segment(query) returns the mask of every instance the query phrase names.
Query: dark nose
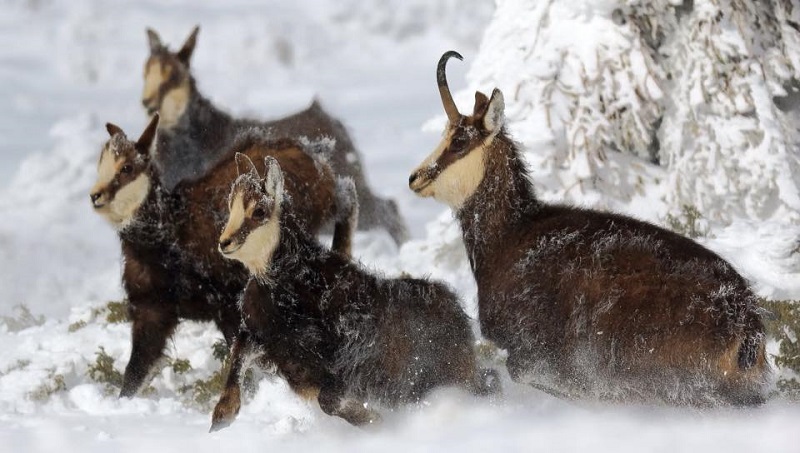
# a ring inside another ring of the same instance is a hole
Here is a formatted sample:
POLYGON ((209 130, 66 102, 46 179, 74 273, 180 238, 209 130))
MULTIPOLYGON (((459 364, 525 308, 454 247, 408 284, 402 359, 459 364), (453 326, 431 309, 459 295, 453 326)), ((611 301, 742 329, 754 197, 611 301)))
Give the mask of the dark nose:
POLYGON ((224 249, 228 247, 232 242, 233 241, 229 238, 230 239, 226 239, 219 242, 219 247, 222 249, 224 249))
POLYGON ((409 178, 409 186, 411 186, 418 177, 419 176, 418 172, 415 172, 411 174, 409 178))
POLYGON ((93 205, 96 205, 97 200, 101 197, 101 193, 99 192, 94 193, 90 194, 90 198, 93 205))

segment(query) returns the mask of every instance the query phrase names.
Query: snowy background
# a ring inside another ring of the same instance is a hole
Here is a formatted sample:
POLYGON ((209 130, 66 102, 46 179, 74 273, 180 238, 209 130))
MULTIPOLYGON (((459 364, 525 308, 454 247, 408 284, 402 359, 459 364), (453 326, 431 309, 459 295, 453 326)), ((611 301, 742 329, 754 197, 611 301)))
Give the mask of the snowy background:
POLYGON ((147 52, 144 28, 151 26, 175 49, 196 23, 202 26, 192 65, 201 92, 234 114, 273 118, 305 108, 315 95, 351 128, 375 191, 397 198, 415 239, 398 250, 383 232, 358 233, 356 252, 361 261, 392 276, 402 271, 444 279, 459 291, 469 314, 475 315, 475 289, 455 223, 442 205, 415 197, 407 188, 408 173, 435 147, 445 120, 434 81, 435 64, 443 50, 459 49, 466 62, 451 61, 448 74, 462 112, 471 112, 474 89, 505 91, 510 130, 525 148, 542 198, 617 210, 662 224, 681 219, 683 205, 695 207, 704 217, 698 222, 708 234, 698 239, 733 262, 764 298, 800 299, 798 130, 791 85, 800 72, 800 37, 793 2, 627 0, 410 0, 329 0, 309 2, 199 1, 0 0, 0 250, 0 451, 101 451, 172 450, 186 446, 196 451, 288 449, 292 451, 482 451, 506 449, 514 451, 798 451, 800 406, 777 398, 759 409, 704 411, 566 403, 505 380, 505 397, 485 402, 445 389, 420 405, 390 413, 381 427, 358 430, 295 397, 280 379, 263 378, 234 425, 220 433, 206 434, 211 415, 188 401, 183 387, 218 370, 211 346, 222 337, 209 325, 183 323, 167 348, 170 361, 189 360, 188 373, 168 366, 153 380, 151 395, 120 402, 86 374, 102 346, 121 371, 130 353, 129 324, 106 323, 102 307, 121 298, 119 246, 114 231, 92 212, 87 198, 107 120, 133 132, 143 129, 146 118, 140 104, 143 65, 147 52))

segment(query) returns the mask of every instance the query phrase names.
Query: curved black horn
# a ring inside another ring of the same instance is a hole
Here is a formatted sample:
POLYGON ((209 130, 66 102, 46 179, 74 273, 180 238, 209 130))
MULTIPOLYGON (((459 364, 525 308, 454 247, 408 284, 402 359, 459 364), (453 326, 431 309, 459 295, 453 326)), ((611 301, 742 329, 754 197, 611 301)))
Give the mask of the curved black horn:
POLYGON ((460 118, 460 114, 451 94, 446 78, 446 63, 452 56, 463 61, 463 57, 457 52, 452 50, 444 53, 438 62, 437 71, 437 82, 444 109, 451 123, 455 123, 460 118))

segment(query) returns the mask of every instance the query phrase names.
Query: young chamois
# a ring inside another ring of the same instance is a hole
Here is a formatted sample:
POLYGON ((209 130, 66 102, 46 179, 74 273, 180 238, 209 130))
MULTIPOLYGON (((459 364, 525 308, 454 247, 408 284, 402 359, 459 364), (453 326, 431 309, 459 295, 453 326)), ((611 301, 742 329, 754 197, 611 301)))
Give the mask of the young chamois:
POLYGON ((408 239, 407 228, 394 200, 377 197, 367 184, 359 153, 344 126, 322 109, 316 99, 309 108, 285 118, 267 122, 234 118, 216 107, 199 92, 189 66, 199 30, 196 26, 189 37, 178 52, 172 52, 163 44, 155 31, 148 29, 150 55, 145 65, 144 76, 145 81, 142 102, 149 114, 159 111, 162 117, 158 161, 163 171, 164 184, 169 190, 181 180, 192 179, 205 174, 228 149, 233 138, 244 128, 260 128, 273 139, 287 137, 306 140, 310 142, 331 142, 330 163, 337 176, 352 178, 357 187, 360 206, 359 227, 363 229, 384 228, 399 246, 408 239))
MULTIPOLYGON (((212 431, 227 426, 233 421, 240 407, 239 377, 244 356, 255 351, 263 354, 262 360, 272 363, 298 395, 316 396, 321 409, 327 414, 338 416, 357 426, 378 420, 378 414, 365 405, 371 399, 390 406, 418 400, 435 387, 446 385, 462 386, 477 394, 486 394, 497 389, 497 380, 493 370, 478 371, 473 350, 473 338, 469 323, 455 295, 442 283, 412 278, 385 279, 372 274, 340 253, 325 249, 297 224, 291 199, 285 196, 283 176, 278 162, 268 157, 266 175, 263 180, 255 170, 238 177, 231 188, 229 220, 220 237, 219 250, 225 257, 244 262, 252 276, 243 293, 242 306, 243 330, 232 348, 232 364, 226 387, 213 414, 212 431), (256 211, 264 213, 256 218, 249 214, 256 211)), ((354 186, 350 183, 348 191, 356 198, 354 186)))
POLYGON ((761 402, 769 370, 765 358, 765 338, 756 298, 745 281, 729 263, 696 242, 662 228, 623 215, 543 203, 536 198, 521 152, 504 127, 504 102, 502 93, 496 88, 490 98, 477 91, 472 116, 460 115, 449 90, 445 75, 446 60, 459 54, 450 51, 441 56, 437 70, 437 80, 448 123, 442 142, 409 177, 410 188, 420 196, 434 198, 450 206, 460 224, 467 255, 478 286, 479 315, 482 334, 508 352, 507 367, 512 378, 567 396, 707 406, 715 404, 747 405, 761 402))
MULTIPOLYGON (((218 163, 206 176, 195 181, 181 183, 173 191, 166 191, 161 185, 158 168, 151 162, 159 117, 156 113, 138 141, 130 141, 120 128, 112 124, 106 126, 111 137, 102 149, 98 167, 98 179, 89 196, 95 209, 118 230, 124 260, 123 285, 127 295, 132 326, 132 352, 125 372, 120 396, 134 396, 162 354, 166 342, 180 319, 213 321, 230 344, 238 331, 241 320, 237 301, 250 275, 240 263, 222 258, 217 250, 217 239, 225 218, 230 181, 236 176, 237 166, 245 163, 235 161, 232 154, 218 163)), ((312 158, 295 143, 287 140, 272 143, 260 141, 258 136, 246 135, 237 140, 232 151, 261 160, 266 156, 275 156, 287 170, 287 191, 295 201, 291 207, 299 222, 312 234, 335 213, 334 181, 330 167, 312 158)))

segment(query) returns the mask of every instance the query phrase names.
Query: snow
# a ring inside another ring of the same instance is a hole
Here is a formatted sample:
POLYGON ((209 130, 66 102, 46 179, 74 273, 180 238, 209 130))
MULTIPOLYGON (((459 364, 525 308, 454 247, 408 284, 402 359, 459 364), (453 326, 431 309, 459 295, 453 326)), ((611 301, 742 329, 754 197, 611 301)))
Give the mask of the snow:
MULTIPOLYGON (((192 370, 182 375, 167 365, 152 381, 155 394, 123 401, 106 395, 104 386, 89 379, 86 372, 101 345, 122 371, 130 352, 129 324, 106 324, 93 310, 121 297, 119 245, 114 230, 91 210, 87 192, 94 181, 105 122, 112 121, 127 130, 141 130, 147 121, 140 103, 142 68, 147 52, 144 28, 151 25, 175 49, 197 22, 202 26, 192 64, 201 92, 234 114, 273 118, 304 108, 315 95, 349 126, 363 155, 371 184, 379 193, 396 198, 415 238, 398 250, 382 232, 358 233, 354 251, 361 261, 391 276, 404 272, 445 280, 460 294, 468 315, 477 316, 476 289, 453 217, 441 204, 418 198, 406 188, 408 175, 437 144, 444 120, 433 75, 441 52, 456 48, 466 57, 464 63, 452 61, 447 72, 462 111, 470 111, 474 89, 504 89, 512 134, 525 145, 536 185, 544 199, 611 208, 661 223, 666 213, 666 170, 628 153, 601 162, 590 153, 560 154, 565 139, 548 126, 567 117, 566 102, 551 104, 549 116, 538 104, 540 95, 530 83, 516 86, 514 77, 532 73, 544 80, 560 70, 555 59, 524 60, 513 37, 500 31, 542 26, 547 4, 557 5, 539 49, 568 53, 574 60, 597 66, 592 42, 607 42, 610 56, 629 54, 633 71, 626 83, 642 88, 654 102, 665 96, 657 77, 643 76, 650 64, 646 53, 629 45, 626 32, 610 28, 615 1, 549 2, 498 1, 499 7, 518 8, 519 14, 500 15, 487 0, 269 2, 248 1, 96 1, 9 0, 0 16, 0 100, 6 111, 0 119, 0 177, 9 182, 0 189, 0 407, 0 451, 129 451, 190 449, 197 451, 287 449, 291 451, 476 451, 499 450, 522 451, 796 451, 800 407, 777 399, 758 409, 705 411, 565 402, 511 382, 503 370, 504 396, 489 402, 446 388, 421 404, 386 414, 383 425, 360 430, 322 413, 316 405, 295 397, 282 380, 265 376, 231 428, 209 435, 210 413, 187 403, 181 387, 218 370, 210 350, 222 336, 207 324, 182 323, 168 345, 167 356, 189 360, 192 370), (31 395, 60 375, 66 388, 41 401, 31 395), (581 178, 596 173, 607 185, 594 186, 581 178), (508 53, 489 52, 501 45, 511 46, 508 53), (87 325, 71 332, 70 325, 81 321, 87 325)), ((793 253, 799 232, 797 225, 773 219, 734 218, 728 225, 713 225, 712 236, 700 240, 728 259, 751 281, 759 294, 772 298, 800 298, 800 268, 793 253)), ((796 188, 789 168, 774 181, 787 198, 796 188)), ((562 82, 568 85, 581 78, 574 71, 562 82)))

